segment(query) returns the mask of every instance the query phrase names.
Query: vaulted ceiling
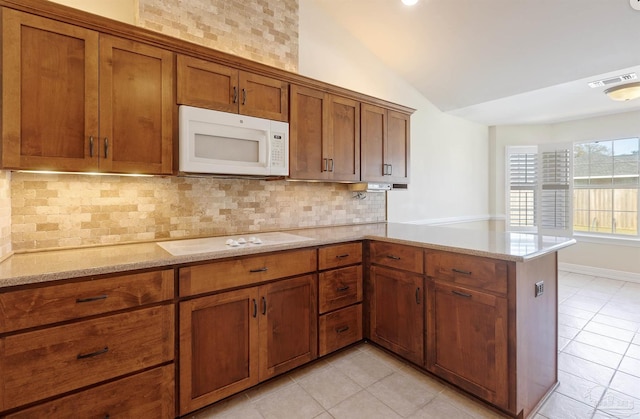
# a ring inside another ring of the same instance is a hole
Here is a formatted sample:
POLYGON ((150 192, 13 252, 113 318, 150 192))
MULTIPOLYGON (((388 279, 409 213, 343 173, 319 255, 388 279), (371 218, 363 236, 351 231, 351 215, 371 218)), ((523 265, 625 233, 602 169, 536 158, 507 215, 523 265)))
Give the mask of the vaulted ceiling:
POLYGON ((404 6, 400 0, 315 0, 329 15, 346 28, 382 61, 409 82, 442 111, 489 125, 548 123, 640 109, 640 99, 626 102, 614 102, 603 94, 605 87, 591 88, 586 83, 600 79, 635 72, 640 82, 640 11, 631 7, 640 0, 420 0, 416 6, 404 6))

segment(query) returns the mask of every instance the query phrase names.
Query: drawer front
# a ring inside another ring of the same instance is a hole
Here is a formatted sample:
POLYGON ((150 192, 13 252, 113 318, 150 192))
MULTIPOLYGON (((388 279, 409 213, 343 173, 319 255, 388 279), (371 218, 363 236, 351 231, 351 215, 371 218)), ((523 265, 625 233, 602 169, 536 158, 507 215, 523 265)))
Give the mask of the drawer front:
POLYGON ((319 344, 320 346, 319 355, 322 356, 353 343, 361 340, 363 336, 362 329, 362 303, 320 316, 319 321, 319 344))
POLYGON ((371 263, 422 274, 424 269, 423 256, 424 252, 423 249, 419 248, 391 243, 374 241, 370 243, 370 255, 371 263))
POLYGON ((174 270, 169 270, 158 271, 112 277, 24 290, 9 292, 0 295, 0 333, 59 322, 162 301, 172 299, 174 295, 174 270))
POLYGON ((458 284, 482 289, 502 294, 506 294, 507 290, 507 274, 508 263, 504 261, 474 256, 445 252, 428 252, 426 256, 426 265, 427 275, 433 278, 444 280, 448 280, 458 284))
POLYGON ((362 301, 363 296, 362 283, 362 265, 353 266, 324 272, 320 273, 319 280, 319 312, 323 313, 341 308, 362 301))
POLYGON ((319 249, 318 258, 319 270, 330 269, 362 262, 362 243, 348 243, 344 244, 324 247, 319 249))
POLYGON ((0 410, 16 407, 112 378, 173 360, 174 356, 174 305, 153 307, 62 326, 9 336, 0 340, 0 358, 2 406, 0 410))
POLYGON ((180 279, 179 292, 181 296, 187 296, 216 291, 242 286, 257 284, 267 281, 317 271, 317 254, 316 249, 304 249, 295 251, 247 257, 226 261, 188 267, 180 269, 180 279))
POLYGON ((169 419, 175 417, 175 403, 174 366, 171 364, 129 377, 24 410, 7 416, 6 419, 15 419, 69 417, 102 419, 107 418, 148 418, 169 419))

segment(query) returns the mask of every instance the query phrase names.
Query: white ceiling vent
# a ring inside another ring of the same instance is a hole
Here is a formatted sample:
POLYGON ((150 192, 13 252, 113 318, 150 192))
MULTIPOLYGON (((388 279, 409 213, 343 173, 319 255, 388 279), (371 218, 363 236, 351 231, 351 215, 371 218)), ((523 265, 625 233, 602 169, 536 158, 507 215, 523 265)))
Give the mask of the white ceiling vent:
POLYGON ((617 76, 588 83, 589 87, 593 88, 606 86, 609 85, 621 82, 624 82, 637 79, 636 73, 630 73, 617 76))

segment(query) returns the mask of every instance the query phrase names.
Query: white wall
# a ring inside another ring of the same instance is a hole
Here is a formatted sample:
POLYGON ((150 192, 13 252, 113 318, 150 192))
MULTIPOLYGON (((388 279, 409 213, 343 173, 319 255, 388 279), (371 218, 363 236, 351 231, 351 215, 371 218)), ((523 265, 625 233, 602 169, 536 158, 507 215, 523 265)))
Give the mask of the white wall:
POLYGON ((484 217, 488 215, 488 189, 489 163, 488 127, 442 113, 414 88, 387 67, 346 31, 329 18, 314 0, 300 0, 299 21, 299 72, 303 75, 417 109, 411 119, 411 182, 407 191, 393 191, 388 193, 388 221, 408 221, 446 219, 460 217, 484 217))
MULTIPOLYGON (((640 112, 635 111, 599 117, 546 125, 500 126, 490 128, 490 157, 492 161, 490 179, 491 186, 490 199, 490 208, 493 214, 504 215, 505 207, 505 146, 510 145, 534 145, 544 143, 554 143, 614 139, 640 136, 640 112)), ((606 270, 640 274, 640 243, 627 243, 621 242, 607 243, 590 241, 577 237, 578 244, 559 252, 559 259, 561 263, 591 267, 600 270, 606 270)), ((608 272, 608 274, 615 276, 615 272, 608 272)))

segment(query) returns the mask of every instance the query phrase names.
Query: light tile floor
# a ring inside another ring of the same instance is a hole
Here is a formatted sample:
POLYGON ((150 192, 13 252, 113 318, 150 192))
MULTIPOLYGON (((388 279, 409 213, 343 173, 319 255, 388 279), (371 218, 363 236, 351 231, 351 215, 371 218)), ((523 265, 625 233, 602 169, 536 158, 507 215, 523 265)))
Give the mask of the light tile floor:
MULTIPOLYGON (((372 345, 363 343, 242 393, 188 417, 195 419, 223 418, 262 419, 276 418, 281 419, 363 419, 426 418, 441 419, 498 418, 502 416, 455 390, 423 374, 372 345)), ((640 417, 640 284, 563 272, 559 274, 559 385, 533 419, 595 419, 640 417)))

